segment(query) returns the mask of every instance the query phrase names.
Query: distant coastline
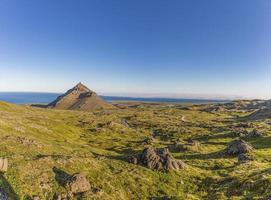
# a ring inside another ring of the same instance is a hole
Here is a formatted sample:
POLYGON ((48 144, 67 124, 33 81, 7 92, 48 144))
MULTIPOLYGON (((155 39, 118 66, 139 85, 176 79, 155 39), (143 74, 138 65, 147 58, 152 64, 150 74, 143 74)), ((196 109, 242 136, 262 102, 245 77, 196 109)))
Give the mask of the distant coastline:
MULTIPOLYGON (((24 104, 39 103, 44 104, 48 103, 52 101, 62 93, 55 93, 33 92, 0 92, 0 101, 4 101, 17 104, 24 104)), ((208 103, 221 103, 230 102, 230 100, 213 99, 209 99, 179 98, 153 98, 129 97, 107 96, 101 96, 103 99, 109 102, 122 101, 147 102, 168 103, 193 103, 197 104, 208 103)))

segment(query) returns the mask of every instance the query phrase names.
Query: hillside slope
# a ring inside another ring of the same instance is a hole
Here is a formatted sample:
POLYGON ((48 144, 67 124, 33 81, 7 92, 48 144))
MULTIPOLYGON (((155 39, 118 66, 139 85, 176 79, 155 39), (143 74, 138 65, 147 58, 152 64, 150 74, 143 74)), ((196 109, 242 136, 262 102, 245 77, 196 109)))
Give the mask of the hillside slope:
POLYGON ((31 199, 36 196, 40 199, 52 199, 56 193, 66 193, 66 190, 57 179, 59 170, 63 174, 72 174, 78 172, 85 175, 91 186, 91 190, 84 194, 80 199, 141 199, 161 199, 165 197, 172 199, 235 199, 256 199, 265 198, 271 195, 271 176, 270 172, 271 164, 271 133, 269 125, 264 122, 254 122, 248 130, 255 128, 264 133, 263 138, 246 139, 253 147, 253 160, 243 164, 237 163, 237 157, 225 155, 223 151, 236 136, 231 127, 239 126, 239 122, 235 121, 236 112, 224 112, 210 113, 201 111, 201 106, 181 107, 183 106, 141 104, 123 109, 89 112, 59 110, 44 109, 21 106, 0 102, 0 157, 8 158, 9 164, 8 171, 0 176, 0 188, 4 189, 12 199, 31 199), (168 147, 175 158, 183 161, 187 167, 178 171, 160 172, 151 170, 143 166, 128 163, 126 157, 140 153, 148 145, 156 147, 168 147), (182 144, 183 140, 187 145, 180 151, 176 148, 176 144, 182 144), (195 146, 185 142, 192 140, 198 141, 195 146))

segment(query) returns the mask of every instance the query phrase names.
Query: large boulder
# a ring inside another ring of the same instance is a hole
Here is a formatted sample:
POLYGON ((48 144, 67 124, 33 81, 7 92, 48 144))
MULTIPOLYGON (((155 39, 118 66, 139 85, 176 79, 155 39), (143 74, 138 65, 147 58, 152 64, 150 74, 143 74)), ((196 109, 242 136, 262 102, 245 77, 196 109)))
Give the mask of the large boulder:
POLYGON ((245 136, 248 138, 261 137, 264 135, 256 129, 254 129, 245 136))
POLYGON ((86 192, 90 190, 91 188, 90 184, 86 178, 86 177, 82 175, 79 173, 75 173, 66 179, 65 183, 65 187, 69 192, 70 193, 74 195, 86 192))
MULTIPOLYGON (((185 165, 182 161, 178 160, 177 160, 172 156, 167 148, 158 149, 151 147, 149 147, 144 149, 142 154, 138 156, 138 161, 134 162, 145 166, 152 170, 162 171, 177 170, 181 169, 185 167, 185 165)), ((133 161, 135 160, 130 160, 133 161)))
POLYGON ((248 143, 241 139, 237 139, 233 141, 228 145, 228 147, 226 149, 226 153, 229 155, 236 155, 248 153, 252 151, 253 149, 253 147, 248 143))

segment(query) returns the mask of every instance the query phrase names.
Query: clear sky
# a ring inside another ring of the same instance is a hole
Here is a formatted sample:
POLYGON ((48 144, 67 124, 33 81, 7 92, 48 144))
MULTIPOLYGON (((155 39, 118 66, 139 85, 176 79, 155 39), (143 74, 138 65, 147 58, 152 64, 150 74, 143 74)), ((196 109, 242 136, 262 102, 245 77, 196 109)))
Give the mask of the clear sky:
POLYGON ((249 97, 271 98, 271 0, 265 0, 22 0, 0 0, 0 91, 37 91, 62 92, 81 81, 94 90, 101 94, 144 95, 157 95, 164 96, 188 94, 195 95, 235 95, 249 97))

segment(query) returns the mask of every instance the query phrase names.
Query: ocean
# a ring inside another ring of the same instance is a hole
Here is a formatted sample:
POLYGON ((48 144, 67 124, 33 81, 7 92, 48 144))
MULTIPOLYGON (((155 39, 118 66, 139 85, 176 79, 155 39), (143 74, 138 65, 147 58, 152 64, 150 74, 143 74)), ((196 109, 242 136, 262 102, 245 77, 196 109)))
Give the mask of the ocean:
MULTIPOLYGON (((57 93, 47 93, 27 92, 0 92, 0 101, 4 101, 17 104, 30 104, 35 103, 46 104, 53 101, 54 100, 61 94, 57 93)), ((227 100, 205 99, 197 99, 175 98, 141 98, 127 97, 105 96, 101 96, 104 100, 109 102, 116 101, 127 101, 148 102, 169 103, 192 103, 196 104, 209 103, 221 103, 230 102, 227 100)))

